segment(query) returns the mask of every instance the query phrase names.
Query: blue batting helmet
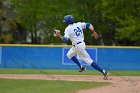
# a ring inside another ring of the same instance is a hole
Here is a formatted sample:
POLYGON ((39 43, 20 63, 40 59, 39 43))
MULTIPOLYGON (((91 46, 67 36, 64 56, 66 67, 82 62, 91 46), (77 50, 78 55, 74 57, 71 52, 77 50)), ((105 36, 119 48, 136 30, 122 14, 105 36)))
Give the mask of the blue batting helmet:
POLYGON ((67 24, 73 24, 74 23, 74 19, 72 15, 68 15, 64 16, 64 18, 63 22, 65 22, 67 24))

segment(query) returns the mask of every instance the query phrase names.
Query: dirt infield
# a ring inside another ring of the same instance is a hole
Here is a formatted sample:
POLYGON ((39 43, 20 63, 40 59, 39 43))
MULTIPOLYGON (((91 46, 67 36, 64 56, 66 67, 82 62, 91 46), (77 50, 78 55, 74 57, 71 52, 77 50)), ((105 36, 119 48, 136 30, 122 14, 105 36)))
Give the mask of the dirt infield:
POLYGON ((31 79, 48 80, 60 80, 77 81, 88 81, 105 82, 111 82, 112 84, 105 86, 92 89, 92 88, 90 89, 82 90, 75 92, 78 93, 140 93, 140 77, 138 76, 111 76, 110 75, 109 80, 105 80, 101 79, 104 77, 100 76, 86 75, 50 75, 34 74, 0 74, 0 78, 15 79, 31 79))

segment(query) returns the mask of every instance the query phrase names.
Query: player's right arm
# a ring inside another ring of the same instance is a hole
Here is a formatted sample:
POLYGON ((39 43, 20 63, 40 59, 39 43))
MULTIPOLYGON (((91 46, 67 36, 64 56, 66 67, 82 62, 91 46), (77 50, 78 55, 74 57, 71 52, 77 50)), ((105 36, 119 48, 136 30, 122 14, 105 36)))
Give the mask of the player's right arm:
POLYGON ((69 39, 67 38, 68 34, 64 33, 66 34, 63 36, 61 35, 60 30, 55 30, 54 35, 55 37, 59 37, 61 39, 66 43, 69 39))
POLYGON ((60 34, 59 38, 60 38, 66 43, 69 39, 67 37, 63 36, 60 34))

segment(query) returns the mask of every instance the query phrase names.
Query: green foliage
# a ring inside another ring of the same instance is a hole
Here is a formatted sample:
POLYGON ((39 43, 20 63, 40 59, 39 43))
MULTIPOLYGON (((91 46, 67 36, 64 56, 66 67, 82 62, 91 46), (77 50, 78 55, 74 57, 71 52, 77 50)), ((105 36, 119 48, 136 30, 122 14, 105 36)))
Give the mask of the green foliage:
POLYGON ((60 40, 55 40, 53 37, 53 31, 55 28, 59 29, 63 31, 62 29, 64 29, 63 20, 63 16, 67 14, 75 14, 73 13, 74 11, 74 3, 69 0, 59 0, 61 1, 55 0, 12 0, 15 6, 15 9, 17 12, 19 24, 20 22, 30 33, 31 31, 32 36, 35 36, 36 39, 37 30, 44 29, 44 31, 46 43, 55 43, 59 41, 60 43, 60 40))
POLYGON ((114 35, 115 39, 119 42, 120 46, 122 44, 118 41, 120 41, 124 43, 123 45, 130 45, 129 43, 131 43, 131 45, 138 45, 136 44, 139 43, 140 37, 140 32, 139 34, 140 27, 138 25, 140 21, 139 14, 140 16, 139 7, 140 9, 139 3, 140 5, 140 1, 134 0, 108 0, 108 2, 105 1, 107 0, 101 0, 103 1, 101 6, 102 6, 104 16, 107 20, 111 20, 112 23, 110 24, 115 24, 114 27, 115 33, 114 35), (123 41, 127 41, 128 42, 123 42, 123 41))
MULTIPOLYGON (((76 23, 78 21, 89 22, 93 24, 96 31, 101 35, 105 45, 111 45, 114 43, 117 45, 138 45, 139 43, 140 38, 140 34, 139 32, 140 28, 138 25, 140 22, 140 1, 138 0, 12 0, 15 7, 16 13, 17 11, 18 22, 20 22, 28 31, 32 33, 32 39, 34 35, 35 39, 38 35, 36 34, 38 30, 43 29, 45 38, 45 43, 53 43, 57 44, 62 43, 59 39, 55 39, 52 35, 54 29, 60 29, 63 35, 63 33, 66 26, 63 22, 62 23, 64 15, 69 14, 73 15, 76 23), (122 42, 124 41, 129 41, 127 42, 122 42)), ((89 44, 101 44, 100 41, 96 41, 91 37, 91 33, 88 32, 90 31, 85 31, 85 41, 89 44)))

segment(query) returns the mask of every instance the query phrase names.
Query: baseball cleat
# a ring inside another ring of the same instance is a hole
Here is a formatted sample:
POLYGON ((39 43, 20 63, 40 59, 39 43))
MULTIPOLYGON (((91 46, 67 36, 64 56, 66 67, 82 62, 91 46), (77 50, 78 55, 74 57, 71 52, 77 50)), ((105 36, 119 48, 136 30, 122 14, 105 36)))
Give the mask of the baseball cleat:
POLYGON ((110 73, 109 72, 105 72, 104 77, 104 78, 102 79, 107 80, 110 73))
POLYGON ((82 72, 87 69, 85 67, 81 67, 83 68, 80 68, 79 72, 82 72))

